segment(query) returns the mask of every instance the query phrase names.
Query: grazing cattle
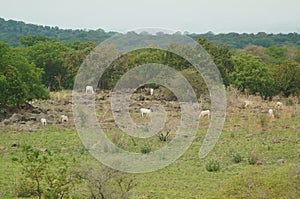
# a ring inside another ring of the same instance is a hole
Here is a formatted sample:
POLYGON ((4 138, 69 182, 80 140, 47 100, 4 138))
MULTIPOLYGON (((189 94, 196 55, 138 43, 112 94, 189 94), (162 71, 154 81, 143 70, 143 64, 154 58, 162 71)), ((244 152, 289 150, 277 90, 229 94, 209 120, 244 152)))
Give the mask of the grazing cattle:
POLYGON ((278 110, 283 108, 283 103, 278 101, 277 103, 276 101, 276 109, 278 109, 278 110))
POLYGON ((45 118, 41 118, 41 124, 44 126, 48 125, 47 124, 47 120, 45 118))
POLYGON ((151 109, 143 108, 140 109, 141 115, 142 118, 144 115, 145 114, 149 114, 153 111, 151 109))
POLYGON ((61 122, 63 123, 64 122, 68 122, 68 117, 64 115, 61 115, 61 122))
POLYGON ((272 118, 274 118, 274 113, 273 109, 269 109, 268 112, 269 116, 272 118))
POLYGON ((85 90, 87 95, 87 93, 92 93, 93 95, 94 91, 92 86, 86 86, 86 90, 85 90))
POLYGON ((31 105, 38 101, 37 99, 33 99, 30 101, 28 101, 28 104, 32 104, 31 105))
POLYGON ((210 110, 203 110, 205 111, 201 111, 199 116, 199 120, 202 116, 203 117, 207 115, 209 119, 210 115, 210 110))
POLYGON ((150 90, 150 94, 152 97, 154 93, 154 89, 152 87, 150 90))

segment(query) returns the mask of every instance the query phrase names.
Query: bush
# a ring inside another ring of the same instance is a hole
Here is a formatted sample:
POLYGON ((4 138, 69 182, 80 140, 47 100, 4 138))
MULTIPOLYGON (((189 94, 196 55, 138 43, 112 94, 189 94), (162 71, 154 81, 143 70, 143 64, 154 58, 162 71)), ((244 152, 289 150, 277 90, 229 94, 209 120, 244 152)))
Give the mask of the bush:
POLYGON ((171 135, 170 132, 172 131, 167 131, 166 133, 160 132, 162 133, 158 134, 159 140, 163 142, 165 142, 169 141, 169 136, 171 135))
POLYGON ((213 159, 209 161, 206 165, 206 170, 210 172, 216 172, 220 170, 220 164, 218 160, 215 160, 213 159))
POLYGON ((240 153, 236 152, 232 152, 231 154, 231 158, 232 162, 237 163, 241 162, 243 158, 240 153))
POLYGON ((261 114, 260 117, 260 123, 262 128, 266 127, 268 122, 268 118, 266 114, 261 114))
POLYGON ((44 71, 28 61, 28 58, 24 54, 23 49, 14 49, 10 48, 6 45, 0 42, 0 46, 1 50, 0 55, 0 108, 7 107, 13 108, 18 107, 18 108, 28 100, 35 99, 45 99, 49 98, 49 94, 45 87, 42 83, 41 79, 44 71))
POLYGON ((70 171, 70 167, 71 163, 68 163, 64 157, 60 156, 49 151, 43 152, 30 146, 23 146, 20 157, 14 157, 13 161, 20 163, 22 174, 16 191, 18 196, 27 197, 32 196, 36 196, 41 199, 43 196, 47 198, 62 198, 65 196, 67 197, 72 186, 75 181, 75 178, 70 171))
POLYGON ((150 146, 143 146, 141 149, 141 153, 146 154, 151 152, 151 150, 150 146))
POLYGON ((294 104, 294 103, 293 99, 289 98, 287 98, 286 103, 287 106, 293 106, 294 104))
POLYGON ((98 164, 94 165, 90 163, 87 165, 82 165, 82 167, 78 169, 78 173, 77 174, 79 178, 85 182, 84 187, 82 194, 84 198, 92 198, 99 199, 97 198, 114 199, 116 198, 121 199, 128 199, 130 195, 132 190, 136 185, 133 178, 128 175, 107 167, 98 164))
POLYGON ((248 163, 251 165, 253 165, 257 163, 258 159, 258 158, 255 152, 253 151, 252 150, 249 154, 248 159, 248 163))

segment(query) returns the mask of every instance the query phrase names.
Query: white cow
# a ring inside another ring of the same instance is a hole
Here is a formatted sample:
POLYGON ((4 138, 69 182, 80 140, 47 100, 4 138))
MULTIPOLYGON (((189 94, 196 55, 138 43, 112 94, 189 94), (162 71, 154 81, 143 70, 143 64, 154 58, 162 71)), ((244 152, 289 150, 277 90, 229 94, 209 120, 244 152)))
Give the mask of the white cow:
POLYGON ((41 124, 44 126, 48 125, 47 124, 47 120, 45 118, 41 118, 41 124))
POLYGON ((63 123, 64 122, 68 122, 68 117, 64 115, 61 115, 61 122, 63 123))
POLYGON ((94 91, 92 86, 86 86, 86 90, 85 90, 87 95, 87 93, 92 93, 93 95, 94 91))
POLYGON ((268 112, 269 116, 272 118, 274 118, 274 113, 273 109, 269 109, 268 112))
POLYGON ((154 89, 152 87, 150 90, 150 94, 152 97, 154 93, 154 89))
POLYGON ((210 115, 210 110, 204 110, 200 112, 199 119, 202 117, 206 116, 207 115, 209 119, 210 115))
POLYGON ((278 110, 283 108, 283 103, 278 101, 277 103, 276 101, 276 107, 278 110))
POLYGON ((153 111, 151 109, 143 108, 140 109, 141 115, 143 118, 144 114, 149 114, 153 111))

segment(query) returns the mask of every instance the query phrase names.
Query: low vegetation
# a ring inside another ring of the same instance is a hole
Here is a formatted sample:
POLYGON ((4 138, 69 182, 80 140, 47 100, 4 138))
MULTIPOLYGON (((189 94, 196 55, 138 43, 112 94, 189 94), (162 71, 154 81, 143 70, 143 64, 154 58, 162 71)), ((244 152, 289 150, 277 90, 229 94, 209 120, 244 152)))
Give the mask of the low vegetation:
MULTIPOLYGON (((300 156, 299 145, 299 130, 300 107, 295 98, 282 99, 283 103, 293 100, 293 105, 285 106, 280 111, 280 118, 269 118, 266 114, 256 110, 255 106, 260 105, 262 109, 273 106, 274 102, 263 101, 257 96, 248 96, 254 105, 247 108, 243 107, 244 96, 239 94, 236 98, 232 91, 228 96, 228 101, 227 118, 223 132, 216 146, 206 158, 202 159, 198 157, 199 148, 203 141, 210 120, 206 117, 200 120, 199 129, 194 141, 188 150, 177 160, 167 167, 151 173, 135 174, 129 174, 118 172, 103 165, 95 160, 82 145, 72 122, 53 125, 51 122, 45 126, 39 125, 31 131, 28 127, 17 124, 1 126, 0 141, 0 198, 6 198, 69 198, 188 198, 281 198, 285 195, 292 199, 299 194, 299 160, 300 156), (261 114, 267 117, 262 127, 261 122, 261 114)), ((102 120, 108 137, 119 146, 130 151, 147 154, 160 148, 173 139, 173 131, 166 131, 145 140, 124 135, 116 129, 111 129, 113 123, 105 123, 111 116, 106 114, 102 120)), ((36 102, 36 106, 52 109, 59 104, 52 105, 54 97, 64 107, 65 100, 70 99, 70 92, 61 92, 59 100, 58 93, 51 93, 52 99, 36 102)), ((145 122, 148 118, 141 118, 137 108, 133 106, 132 110, 137 110, 136 114, 131 115, 136 122, 145 122)), ((176 120, 176 109, 170 108, 170 120, 176 120)), ((98 101, 109 103, 109 97, 104 101, 98 101)), ((133 97, 138 97, 142 93, 138 93, 133 97)), ((100 92, 99 97, 106 94, 100 92)), ((69 111, 63 108, 64 113, 69 111)), ((143 94, 146 98, 148 94, 143 94)), ((101 113, 99 108, 99 118, 101 113)))
MULTIPOLYGON (((227 46, 213 43, 203 37, 194 39, 207 51, 219 70, 227 92, 227 108, 225 125, 221 136, 213 149, 206 158, 199 159, 198 155, 209 125, 210 113, 214 115, 214 110, 210 110, 210 96, 203 78, 188 61, 173 53, 151 48, 132 51, 116 59, 104 73, 96 88, 88 89, 87 96, 95 96, 96 116, 108 139, 122 149, 137 153, 142 153, 144 157, 167 145, 171 142, 180 123, 180 105, 175 95, 167 88, 154 84, 148 84, 140 87, 131 97, 129 112, 134 122, 143 123, 151 121, 149 115, 141 116, 140 108, 147 108, 147 114, 152 114, 151 105, 163 105, 166 111, 167 119, 162 131, 151 137, 144 139, 129 136, 117 128, 110 101, 112 94, 112 90, 122 75, 137 66, 149 63, 156 63, 171 66, 185 77, 193 88, 201 106, 199 111, 205 111, 200 119, 198 129, 192 144, 181 157, 168 166, 155 172, 135 174, 121 173, 103 165, 94 158, 83 145, 76 131, 72 114, 73 105, 71 91, 77 73, 83 61, 97 44, 92 40, 88 40, 87 31, 77 31, 75 36, 82 37, 83 41, 65 40, 61 41, 56 38, 36 34, 48 30, 60 37, 66 33, 57 28, 29 26, 19 22, 0 20, 0 25, 4 31, 10 31, 11 26, 27 27, 29 32, 35 33, 20 38, 20 45, 8 40, 12 47, 0 41, 0 198, 99 198, 103 199, 128 198, 132 199, 155 198, 295 198, 299 197, 300 122, 300 48, 289 44, 294 40, 285 41, 288 46, 276 45, 272 40, 285 35, 266 35, 260 32, 256 35, 228 35, 232 37, 243 37, 245 43, 237 45, 243 49, 233 50, 227 46), (265 44, 260 46, 247 45, 253 36, 265 44), (46 119, 42 126, 40 118, 46 119), (151 95, 150 88, 155 89, 151 95)), ((91 33, 102 35, 104 39, 111 35, 99 30, 91 33)), ((178 50, 190 50, 173 45, 178 50)), ((135 76, 131 81, 138 81, 140 77, 135 76)), ((287 35, 297 39, 297 34, 287 35)), ((148 68, 144 68, 142 72, 148 73, 148 68)), ((66 30, 69 36, 71 31, 66 30)))

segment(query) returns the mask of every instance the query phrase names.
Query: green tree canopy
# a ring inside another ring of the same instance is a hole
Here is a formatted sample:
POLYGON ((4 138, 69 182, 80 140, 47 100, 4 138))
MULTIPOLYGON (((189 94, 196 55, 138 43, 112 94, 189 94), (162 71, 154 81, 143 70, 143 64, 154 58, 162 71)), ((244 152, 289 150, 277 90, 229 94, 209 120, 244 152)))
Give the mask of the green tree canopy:
POLYGON ((230 74, 231 82, 235 87, 243 92, 247 90, 252 94, 259 93, 265 100, 267 97, 271 98, 278 92, 274 85, 274 80, 272 74, 268 68, 267 64, 266 64, 258 57, 252 55, 246 54, 241 54, 243 55, 233 57, 234 71, 230 74))
POLYGON ((288 61, 286 62, 278 65, 274 67, 273 72, 274 70, 274 78, 278 87, 279 87, 279 91, 283 93, 283 95, 287 97, 292 94, 300 95, 300 66, 297 62, 288 61))
POLYGON ((39 42, 34 45, 29 47, 28 54, 30 61, 34 63, 38 67, 44 69, 45 72, 42 77, 42 82, 51 90, 61 90, 63 82, 67 74, 67 70, 64 66, 64 57, 71 49, 62 43, 54 41, 47 41, 45 42, 39 42))
POLYGON ((0 107, 17 107, 23 104, 26 100, 30 100, 36 98, 42 98, 44 99, 50 96, 41 82, 41 77, 44 70, 36 68, 34 64, 29 63, 27 59, 24 55, 23 49, 13 49, 9 48, 6 44, 0 42, 1 49, 0 53, 0 80, 1 84, 0 89, 0 107))
POLYGON ((225 86, 229 86, 230 82, 229 77, 229 73, 231 73, 233 71, 232 54, 228 46, 216 45, 210 42, 209 42, 204 38, 200 38, 199 37, 198 42, 208 53, 212 58, 214 62, 218 68, 223 79, 225 86))

